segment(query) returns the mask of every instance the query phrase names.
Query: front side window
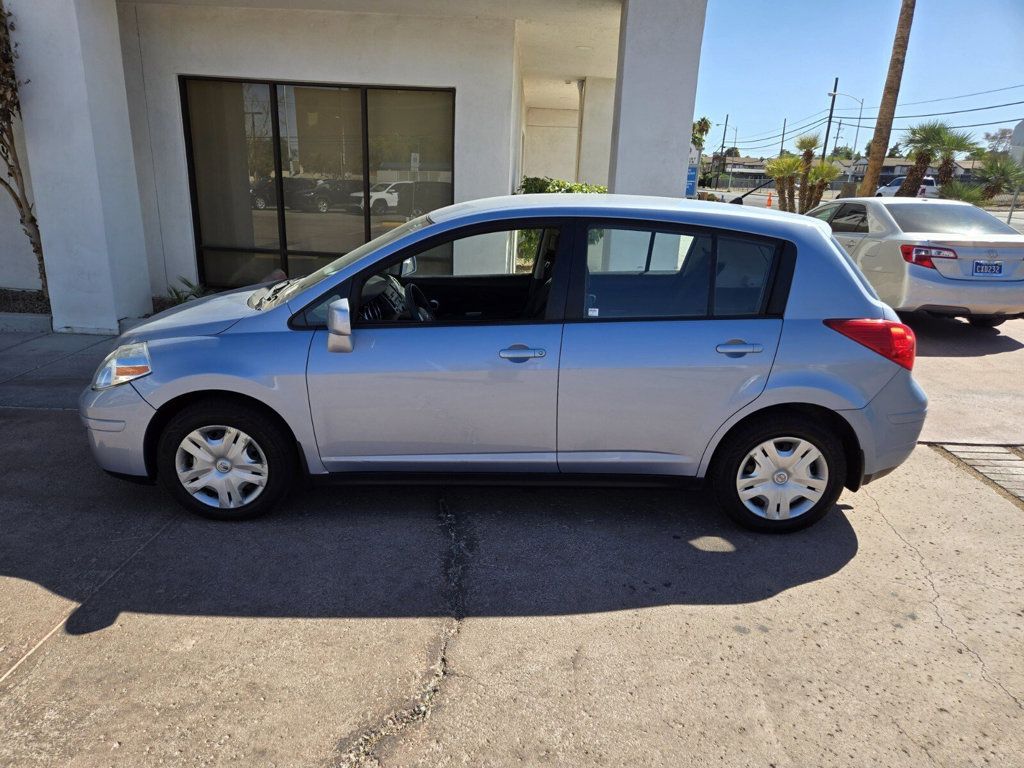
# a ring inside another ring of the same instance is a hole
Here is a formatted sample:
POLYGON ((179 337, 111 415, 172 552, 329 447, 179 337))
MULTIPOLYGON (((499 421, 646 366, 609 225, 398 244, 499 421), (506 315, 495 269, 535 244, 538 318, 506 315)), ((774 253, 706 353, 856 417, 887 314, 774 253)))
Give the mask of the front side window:
POLYGON ((271 279, 279 269, 292 278, 305 276, 403 223, 453 201, 454 94, 451 90, 374 88, 362 86, 308 85, 197 78, 182 78, 189 151, 188 160, 194 202, 193 213, 199 271, 202 281, 212 287, 235 287, 271 279))
POLYGON ((777 251, 776 242, 725 232, 715 235, 701 231, 694 232, 606 227, 592 227, 588 230, 582 314, 584 320, 728 317, 759 315, 764 311, 777 251))
POLYGON ((444 240, 427 247, 403 252, 356 281, 352 292, 358 324, 375 326, 414 323, 448 324, 541 321, 545 319, 554 278, 554 268, 560 245, 560 227, 539 226, 476 233, 444 240))

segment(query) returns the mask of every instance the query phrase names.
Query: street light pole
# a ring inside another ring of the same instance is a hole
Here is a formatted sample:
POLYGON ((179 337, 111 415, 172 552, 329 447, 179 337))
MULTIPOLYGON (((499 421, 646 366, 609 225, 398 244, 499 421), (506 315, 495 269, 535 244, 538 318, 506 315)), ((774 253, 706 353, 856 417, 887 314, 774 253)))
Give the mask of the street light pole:
POLYGON ((723 135, 719 157, 719 169, 715 179, 715 189, 718 189, 719 182, 722 168, 724 170, 725 160, 724 154, 725 148, 725 144, 728 125, 729 115, 727 114, 724 124, 723 135))
POLYGON ((785 136, 786 132, 787 120, 785 117, 782 129, 782 137, 780 143, 780 151, 779 156, 781 157, 784 150, 785 136))
POLYGON ((838 84, 838 77, 836 77, 834 83, 833 91, 831 93, 831 99, 825 136, 821 160, 824 163, 827 153, 827 147, 831 126, 832 119, 834 111, 835 98, 837 94, 838 84))

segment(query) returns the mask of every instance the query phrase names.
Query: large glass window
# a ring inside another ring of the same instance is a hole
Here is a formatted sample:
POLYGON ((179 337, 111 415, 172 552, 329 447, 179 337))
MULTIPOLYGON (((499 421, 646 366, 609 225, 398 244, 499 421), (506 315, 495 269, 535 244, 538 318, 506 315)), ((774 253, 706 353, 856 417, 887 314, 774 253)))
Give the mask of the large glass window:
POLYGON ((184 78, 183 85, 200 278, 212 287, 234 287, 271 278, 278 269, 291 278, 306 275, 377 236, 421 214, 452 203, 454 98, 452 91, 287 84, 184 78))

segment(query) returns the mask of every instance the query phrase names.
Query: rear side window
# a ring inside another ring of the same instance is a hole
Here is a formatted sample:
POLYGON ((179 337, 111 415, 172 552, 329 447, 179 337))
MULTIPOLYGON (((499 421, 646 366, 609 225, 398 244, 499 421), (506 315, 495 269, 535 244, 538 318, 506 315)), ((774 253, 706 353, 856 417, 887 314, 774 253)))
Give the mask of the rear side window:
POLYGON ((606 227, 592 227, 588 230, 586 268, 581 316, 588 320, 627 319, 690 318, 755 316, 763 313, 771 285, 778 248, 774 241, 725 232, 714 236, 707 231, 692 232, 606 227))
POLYGON ((593 228, 588 230, 584 317, 628 319, 670 317, 703 317, 707 314, 710 279, 712 240, 710 235, 673 232, 610 228, 593 228))
POLYGON ((714 303, 714 315, 719 316, 746 316, 760 314, 766 298, 776 247, 774 243, 735 236, 721 235, 718 242, 714 303))
POLYGON ((869 233, 867 210, 864 205, 856 204, 844 204, 830 223, 833 232, 842 233, 869 233))

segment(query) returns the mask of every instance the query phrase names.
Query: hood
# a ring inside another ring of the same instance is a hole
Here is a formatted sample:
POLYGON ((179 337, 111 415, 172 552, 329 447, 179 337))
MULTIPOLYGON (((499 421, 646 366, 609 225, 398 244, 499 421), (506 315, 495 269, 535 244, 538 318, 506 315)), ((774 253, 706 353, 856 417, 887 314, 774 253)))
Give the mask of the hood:
POLYGON ((154 315, 139 325, 125 332, 121 338, 121 343, 139 342, 179 336, 208 336, 218 334, 226 330, 243 318, 258 314, 258 310, 248 307, 247 300, 261 286, 249 286, 244 288, 189 301, 154 315))

